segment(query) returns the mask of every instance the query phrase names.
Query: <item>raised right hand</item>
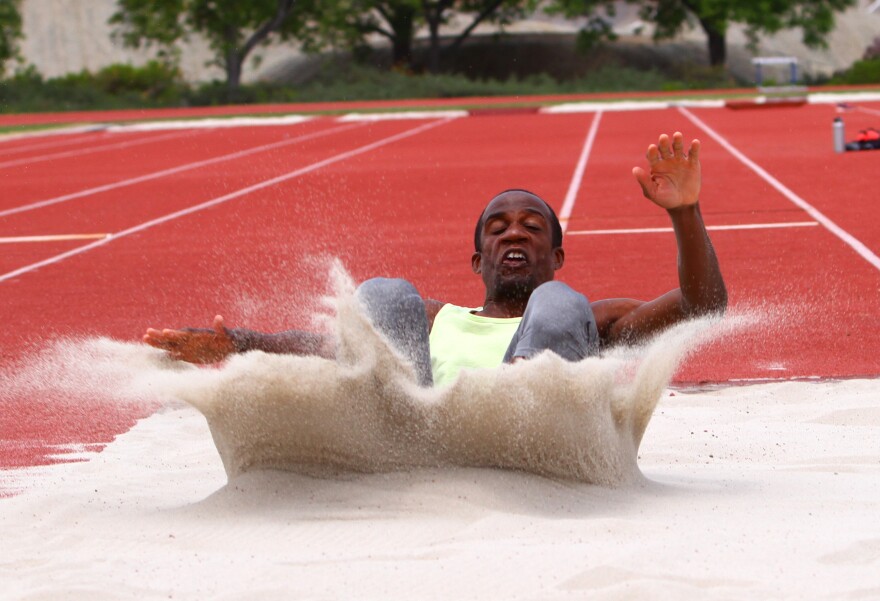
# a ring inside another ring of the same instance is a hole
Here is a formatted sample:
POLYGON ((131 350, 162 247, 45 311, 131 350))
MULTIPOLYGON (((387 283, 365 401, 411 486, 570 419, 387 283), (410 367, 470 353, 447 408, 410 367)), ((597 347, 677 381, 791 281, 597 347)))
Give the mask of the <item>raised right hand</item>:
POLYGON ((651 144, 648 149, 647 156, 650 168, 650 173, 639 167, 633 168, 633 173, 642 189, 644 196, 662 208, 670 210, 697 204, 701 185, 701 168, 699 159, 700 141, 694 139, 686 154, 684 148, 683 135, 676 131, 671 138, 665 134, 660 135, 657 145, 651 144))
POLYGON ((167 351, 172 358, 192 363, 209 364, 221 361, 236 350, 230 332, 224 327, 222 316, 218 315, 214 318, 213 329, 205 329, 187 328, 179 330, 166 329, 160 330, 149 328, 143 338, 144 342, 154 347, 167 351))

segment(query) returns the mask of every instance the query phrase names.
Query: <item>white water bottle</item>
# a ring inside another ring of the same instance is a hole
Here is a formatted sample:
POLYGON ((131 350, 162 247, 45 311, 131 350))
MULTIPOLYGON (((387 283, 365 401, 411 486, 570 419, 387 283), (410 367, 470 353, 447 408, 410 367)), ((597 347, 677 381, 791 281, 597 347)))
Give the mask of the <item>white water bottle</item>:
POLYGON ((845 128, 843 120, 841 117, 835 117, 833 124, 833 135, 834 149, 835 153, 841 153, 845 152, 845 128))

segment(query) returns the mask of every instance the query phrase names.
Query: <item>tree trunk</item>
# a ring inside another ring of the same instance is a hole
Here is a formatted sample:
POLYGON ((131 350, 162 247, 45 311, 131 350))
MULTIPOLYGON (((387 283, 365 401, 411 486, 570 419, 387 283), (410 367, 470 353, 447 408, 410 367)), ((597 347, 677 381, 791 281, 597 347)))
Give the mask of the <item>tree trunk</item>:
POLYGON ((292 12, 297 0, 277 0, 276 12, 274 16, 260 25, 240 47, 236 47, 239 37, 239 31, 231 26, 227 33, 227 42, 229 49, 226 55, 227 88, 232 93, 239 89, 244 62, 251 51, 271 34, 279 29, 292 12))
POLYGON ((492 0, 483 7, 483 9, 459 35, 447 49, 448 53, 455 54, 466 39, 480 23, 492 15, 506 0, 492 0))
POLYGON ((228 24, 224 27, 223 35, 225 55, 223 61, 226 74, 226 82, 228 94, 230 98, 234 96, 240 85, 242 66, 244 60, 244 56, 239 47, 240 32, 236 26, 228 24))
POLYGON ((440 66, 441 49, 440 45, 439 30, 444 18, 444 13, 451 8, 453 4, 453 0, 440 0, 433 2, 426 0, 422 0, 422 10, 429 29, 429 43, 427 67, 429 73, 435 74, 439 72, 440 66))
POLYGON ((394 39, 392 45, 392 64, 396 67, 404 67, 411 68, 413 64, 412 41, 411 37, 397 35, 394 39))
POLYGON ((709 59, 710 65, 714 67, 723 66, 726 64, 726 37, 725 32, 722 28, 718 28, 707 22, 701 19, 700 22, 703 29, 707 36, 709 59))
POLYGON ((227 54, 225 61, 226 74, 227 78, 227 88, 231 96, 240 87, 243 61, 244 57, 234 50, 230 50, 227 54))
POLYGON ((414 19, 416 11, 415 7, 409 6, 396 6, 393 11, 384 15, 393 34, 392 43, 392 62, 395 67, 405 66, 409 68, 413 68, 413 58, 412 45, 414 33, 414 19))
POLYGON ((708 38, 708 44, 710 64, 712 66, 724 66, 726 63, 726 37, 723 33, 717 32, 707 32, 708 38))
POLYGON ((438 73, 440 68, 440 52, 439 29, 439 21, 428 20, 430 38, 429 41, 428 60, 427 65, 429 73, 434 74, 438 73))

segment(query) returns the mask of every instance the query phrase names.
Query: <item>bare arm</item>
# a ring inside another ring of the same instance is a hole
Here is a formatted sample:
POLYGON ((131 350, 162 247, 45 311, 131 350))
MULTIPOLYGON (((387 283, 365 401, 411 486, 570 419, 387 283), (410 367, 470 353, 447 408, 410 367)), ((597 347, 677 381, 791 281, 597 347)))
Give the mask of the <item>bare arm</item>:
POLYGON ((424 299, 426 314, 428 321, 428 329, 430 334, 436 316, 440 310, 446 303, 432 299, 424 299))
POLYGON ((143 338, 144 342, 154 347, 167 351, 172 358, 193 363, 213 363, 223 360, 231 354, 257 350, 270 353, 302 355, 317 355, 330 358, 334 356, 332 346, 327 338, 318 334, 295 330, 269 334, 243 329, 229 329, 224 326, 223 319, 219 314, 215 318, 212 329, 187 328, 178 330, 168 329, 161 330, 149 328, 143 338))
POLYGON ((243 329, 229 330, 236 352, 245 352, 253 350, 258 350, 268 353, 302 355, 315 355, 330 358, 335 357, 332 346, 327 337, 320 334, 298 330, 290 330, 277 333, 265 333, 243 329))
POLYGON ((658 144, 649 146, 647 155, 651 173, 637 167, 632 170, 646 198, 668 211, 675 232, 678 248, 678 271, 680 287, 652 301, 645 302, 628 299, 616 299, 594 303, 593 308, 602 341, 608 343, 639 340, 683 319, 725 310, 727 303, 727 293, 716 256, 702 220, 698 202, 701 180, 699 157, 700 143, 695 139, 686 155, 684 151, 682 135, 676 131, 671 140, 667 135, 661 135, 658 144))

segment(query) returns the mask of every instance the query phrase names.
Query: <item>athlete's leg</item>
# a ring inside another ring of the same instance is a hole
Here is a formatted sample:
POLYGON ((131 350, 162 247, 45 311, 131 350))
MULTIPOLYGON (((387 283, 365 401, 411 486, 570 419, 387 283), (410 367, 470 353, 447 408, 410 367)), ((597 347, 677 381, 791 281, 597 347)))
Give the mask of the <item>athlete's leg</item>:
POLYGON ((424 302, 412 284, 403 279, 373 278, 362 283, 357 290, 357 296, 365 308, 373 324, 402 355, 411 361, 417 372, 419 383, 423 386, 431 386, 433 382, 430 359, 428 322, 424 302))
POLYGON ((519 357, 530 358, 545 350, 549 350, 570 361, 577 361, 598 352, 598 333, 595 320, 589 302, 585 296, 575 291, 562 282, 552 281, 543 284, 534 290, 529 300, 521 323, 512 340, 503 361, 510 362, 519 357))

